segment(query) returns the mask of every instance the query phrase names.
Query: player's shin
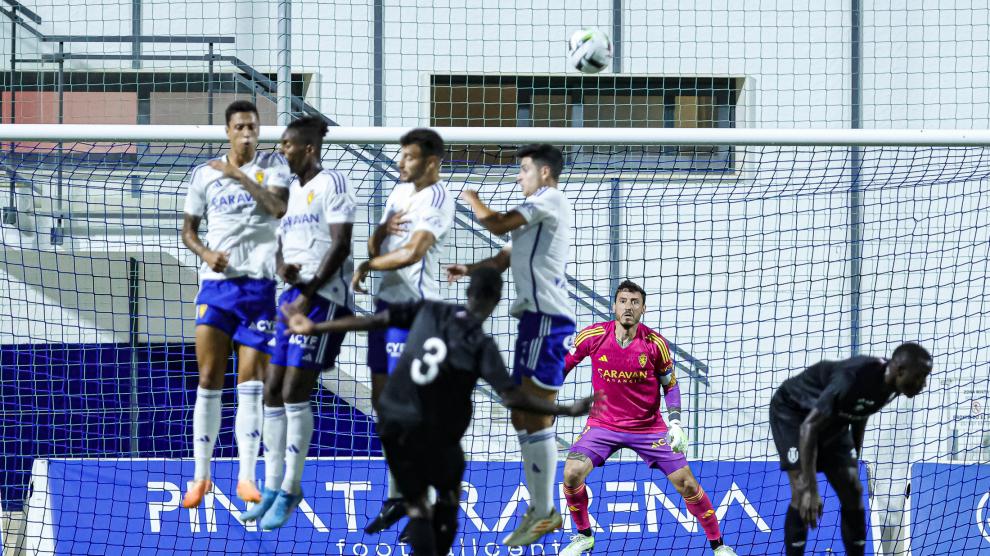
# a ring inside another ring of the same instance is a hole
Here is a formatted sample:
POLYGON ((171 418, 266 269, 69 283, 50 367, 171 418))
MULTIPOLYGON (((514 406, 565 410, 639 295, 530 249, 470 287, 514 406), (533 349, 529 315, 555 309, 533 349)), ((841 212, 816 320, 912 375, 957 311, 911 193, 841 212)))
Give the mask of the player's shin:
POLYGON ((429 518, 423 516, 421 517, 411 518, 406 528, 406 532, 408 536, 409 543, 412 547, 412 554, 416 556, 431 556, 438 554, 436 540, 434 536, 433 526, 429 518))
POLYGON ((273 407, 265 406, 263 414, 264 418, 263 433, 265 472, 265 488, 276 491, 280 489, 284 477, 286 442, 286 416, 284 407, 273 407))
POLYGON ((210 464, 217 436, 220 428, 221 412, 221 390, 211 390, 199 387, 194 407, 193 418, 193 452, 195 464, 194 481, 210 479, 210 464))
POLYGON ((529 443, 529 433, 524 429, 517 429, 516 432, 520 447, 520 453, 523 464, 524 475, 527 488, 530 488, 534 481, 532 467, 531 468, 532 454, 529 443))
POLYGON ((841 532, 846 554, 850 556, 860 556, 864 555, 866 542, 866 520, 864 508, 860 507, 847 508, 843 507, 840 512, 841 518, 841 532))
POLYGON ((314 418, 310 401, 298 403, 285 403, 286 420, 285 477, 282 482, 282 490, 293 495, 298 495, 301 491, 302 474, 314 428, 314 418))
POLYGON ((717 541, 721 539, 721 534, 717 517, 716 518, 715 511, 709 498, 705 492, 699 487, 697 494, 693 496, 685 498, 689 512, 695 516, 705 533, 706 537, 709 541, 717 541))
POLYGON ((531 481, 528 485, 531 496, 531 505, 538 516, 545 516, 550 514, 555 506, 553 496, 556 476, 557 454, 556 436, 553 427, 530 433, 528 440, 528 450, 531 459, 527 464, 532 473, 526 478, 531 481))
POLYGON ((563 489, 569 510, 575 527, 579 532, 590 531, 591 527, 588 506, 589 508, 589 499, 585 483, 582 483, 578 486, 573 488, 569 487, 565 484, 563 489))
POLYGON ((792 505, 788 505, 785 521, 785 528, 784 532, 786 556, 804 556, 808 530, 800 514, 799 510, 792 505))
POLYGON ((235 433, 238 451, 239 467, 238 480, 255 482, 255 470, 262 436, 263 414, 262 398, 263 384, 260 380, 252 380, 241 383, 237 387, 238 404, 235 419, 235 433))
POLYGON ((447 554, 453 544, 457 529, 458 523, 457 517, 458 511, 458 505, 453 505, 443 502, 438 502, 434 507, 433 527, 435 538, 437 554, 447 554))

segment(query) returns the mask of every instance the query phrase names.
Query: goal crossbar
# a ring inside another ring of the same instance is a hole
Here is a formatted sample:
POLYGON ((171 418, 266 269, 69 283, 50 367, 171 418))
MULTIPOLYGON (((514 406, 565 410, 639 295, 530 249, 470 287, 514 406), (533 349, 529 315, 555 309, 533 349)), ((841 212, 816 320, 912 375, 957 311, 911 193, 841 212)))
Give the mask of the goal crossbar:
MULTIPOLYGON (((763 129, 597 128, 543 128, 521 127, 484 128, 474 127, 434 127, 449 144, 504 144, 547 143, 561 145, 670 145, 797 146, 990 146, 990 130, 932 129, 763 129)), ((223 125, 98 125, 73 124, 0 124, 0 141, 77 142, 165 142, 206 143, 225 142, 227 138, 223 125)), ((324 142, 328 144, 396 144, 409 127, 342 127, 331 127, 324 142)), ((260 136, 261 142, 277 142, 285 128, 281 126, 263 126, 260 136)))

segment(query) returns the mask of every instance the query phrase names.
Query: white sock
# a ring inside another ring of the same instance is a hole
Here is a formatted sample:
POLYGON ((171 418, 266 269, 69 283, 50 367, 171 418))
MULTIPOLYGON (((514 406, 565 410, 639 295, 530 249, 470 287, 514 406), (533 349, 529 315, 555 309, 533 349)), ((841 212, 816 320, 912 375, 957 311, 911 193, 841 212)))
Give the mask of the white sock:
POLYGON ((262 435, 262 399, 263 383, 257 379, 241 383, 237 387, 238 402, 235 419, 235 434, 238 451, 239 464, 238 481, 256 481, 256 466, 262 435))
POLYGON ((195 464, 194 480, 201 480, 210 479, 210 464, 217 436, 219 432, 221 416, 221 390, 211 390, 199 387, 194 407, 193 418, 193 452, 195 464))
POLYGON ((285 408, 264 406, 263 435, 265 470, 265 488, 276 491, 281 488, 284 475, 284 471, 286 447, 286 431, 287 425, 285 408))
POLYGON ((533 473, 528 478, 531 497, 531 505, 539 516, 548 515, 554 507, 553 493, 556 479, 557 456, 556 441, 554 429, 552 427, 529 434, 528 449, 530 460, 528 467, 533 473))
MULTIPOLYGON (((525 482, 528 490, 532 493, 532 485, 534 480, 532 468, 532 457, 529 442, 529 434, 524 430, 516 430, 517 437, 520 445, 520 451, 522 459, 522 464, 524 472, 525 482)), ((529 505, 532 506, 532 500, 529 505)))
POLYGON ((314 427, 314 419, 312 409, 309 401, 300 403, 285 403, 285 409, 287 425, 286 434, 285 463, 286 467, 285 476, 282 482, 282 490, 294 495, 300 495, 302 474, 314 427))

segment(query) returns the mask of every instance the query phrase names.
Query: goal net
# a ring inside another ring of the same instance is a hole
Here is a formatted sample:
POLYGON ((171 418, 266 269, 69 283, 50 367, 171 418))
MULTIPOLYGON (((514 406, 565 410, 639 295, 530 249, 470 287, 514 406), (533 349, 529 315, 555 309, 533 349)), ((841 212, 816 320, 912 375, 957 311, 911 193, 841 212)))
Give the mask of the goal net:
MULTIPOLYGON (((496 210, 510 210, 522 200, 513 153, 521 143, 548 142, 563 146, 567 160, 560 186, 574 206, 573 243, 567 274, 578 327, 612 319, 612 291, 623 278, 639 283, 648 293, 644 323, 670 340, 684 401, 691 467, 715 506, 725 540, 741 554, 780 554, 789 489, 779 467, 768 424, 768 402, 779 383, 817 361, 859 353, 883 356, 903 341, 917 341, 934 355, 935 369, 924 392, 912 400, 898 398, 869 422, 861 466, 871 554, 946 554, 989 549, 990 434, 985 407, 990 385, 985 365, 990 249, 990 135, 969 132, 760 130, 460 129, 441 130, 449 146, 442 173, 453 196, 470 184, 496 210)), ((0 495, 5 510, 25 512, 25 549, 49 553, 94 553, 168 550, 225 553, 409 554, 397 543, 398 527, 370 537, 360 531, 385 497, 384 466, 372 416, 364 334, 348 335, 336 369, 322 373, 315 399, 315 432, 303 484, 305 500, 285 529, 264 533, 235 519, 245 507, 236 497, 233 376, 227 376, 222 425, 212 468, 216 487, 200 510, 180 510, 181 491, 192 474, 191 425, 197 378, 193 336, 198 260, 180 242, 183 203, 191 168, 225 151, 223 129, 149 126, 0 126, 3 220, 0 229, 0 495)), ((529 498, 508 413, 484 383, 475 392, 475 420, 463 442, 469 459, 454 554, 557 554, 574 531, 561 493, 565 527, 519 553, 498 543, 516 524, 529 498)), ((597 552, 613 554, 675 554, 708 548, 704 534, 667 478, 623 451, 588 477, 597 552)), ((359 199, 353 251, 358 262, 367 257, 364 245, 397 178, 398 128, 332 128, 323 155, 324 166, 345 171, 359 199)), ((460 201, 441 264, 478 261, 494 254, 506 240, 485 232, 460 201)), ((825 511, 820 528, 809 535, 808 553, 843 553, 837 499, 824 486, 825 511)), ((510 363, 516 324, 506 311, 515 295, 509 278, 504 301, 488 326, 510 363)), ((590 369, 585 363, 570 376, 559 397, 568 401, 590 393, 590 369)), ((561 462, 583 426, 583 419, 560 418, 555 425, 561 462)), ((441 286, 446 300, 464 301, 463 284, 441 286)), ((272 150, 280 130, 264 128, 262 150, 272 150)), ((359 310, 370 310, 371 297, 357 296, 359 310)))

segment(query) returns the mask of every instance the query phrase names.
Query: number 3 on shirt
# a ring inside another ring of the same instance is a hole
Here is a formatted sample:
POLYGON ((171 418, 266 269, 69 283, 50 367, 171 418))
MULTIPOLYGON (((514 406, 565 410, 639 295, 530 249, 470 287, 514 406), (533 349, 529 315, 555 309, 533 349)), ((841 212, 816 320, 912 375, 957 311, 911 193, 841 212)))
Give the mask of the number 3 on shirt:
POLYGON ((447 353, 447 347, 441 338, 431 337, 424 342, 423 347, 425 352, 420 359, 414 359, 411 366, 411 377, 415 383, 422 386, 429 384, 434 381, 439 373, 439 365, 445 360, 447 353), (421 367, 425 364, 426 366, 425 372, 421 367))

